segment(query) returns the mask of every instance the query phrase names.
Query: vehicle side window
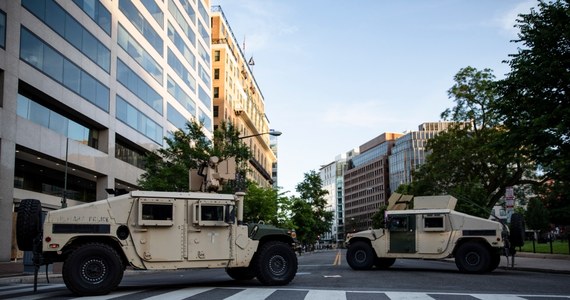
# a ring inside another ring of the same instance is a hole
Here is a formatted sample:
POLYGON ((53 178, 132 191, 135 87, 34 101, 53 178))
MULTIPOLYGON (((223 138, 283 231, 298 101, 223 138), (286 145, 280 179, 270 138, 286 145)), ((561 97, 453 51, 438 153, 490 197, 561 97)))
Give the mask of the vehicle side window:
POLYGON ((172 205, 154 204, 142 204, 142 220, 172 220, 173 214, 172 205))
POLYGON ((390 226, 389 227, 390 231, 407 231, 408 229, 408 218, 407 214, 402 216, 392 216, 390 222, 390 226))
POLYGON ((172 226, 174 223, 174 203, 171 201, 152 201, 141 200, 139 204, 139 211, 138 224, 144 226, 172 226))
POLYGON ((201 209, 201 220, 206 221, 223 221, 223 206, 202 206, 201 209))
POLYGON ((423 216, 424 222, 424 230, 427 231, 444 231, 445 229, 444 215, 425 215, 423 216))

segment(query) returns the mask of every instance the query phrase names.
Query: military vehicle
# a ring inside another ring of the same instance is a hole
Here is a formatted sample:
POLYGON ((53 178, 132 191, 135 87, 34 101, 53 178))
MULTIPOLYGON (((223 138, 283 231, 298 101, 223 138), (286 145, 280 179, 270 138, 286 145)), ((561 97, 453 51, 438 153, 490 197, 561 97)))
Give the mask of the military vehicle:
POLYGON ((481 273, 493 271, 499 266, 502 255, 512 255, 514 264, 514 247, 521 246, 524 240, 524 225, 520 215, 513 215, 511 222, 511 233, 505 224, 495 221, 465 214, 454 210, 457 200, 451 196, 430 196, 416 197, 394 193, 389 200, 388 208, 385 213, 385 228, 367 230, 351 234, 346 242, 348 247, 346 258, 349 265, 355 270, 367 270, 375 266, 379 269, 386 269, 392 266, 396 259, 441 259, 454 257, 456 265, 461 272, 470 273, 481 273), (413 202, 413 209, 409 208, 413 202))
MULTIPOLYGON (((33 259, 35 266, 35 291, 39 266, 46 265, 56 262, 63 262, 62 273, 63 280, 68 289, 78 295, 100 295, 107 294, 118 286, 127 267, 136 270, 169 270, 203 268, 224 268, 229 276, 237 280, 248 280, 256 277, 263 285, 286 285, 295 277, 297 269, 297 259, 294 249, 294 238, 285 230, 263 224, 243 224, 243 209, 244 193, 224 194, 201 192, 179 193, 175 192, 133 191, 127 194, 89 203, 47 212, 42 224, 42 207, 40 201, 33 199, 25 199, 20 202, 17 217, 17 243, 20 250, 33 252, 33 259)), ((200 171, 191 171, 191 186, 198 186, 202 190, 217 191, 221 181, 233 177, 235 172, 218 172, 218 158, 213 158, 200 171)))

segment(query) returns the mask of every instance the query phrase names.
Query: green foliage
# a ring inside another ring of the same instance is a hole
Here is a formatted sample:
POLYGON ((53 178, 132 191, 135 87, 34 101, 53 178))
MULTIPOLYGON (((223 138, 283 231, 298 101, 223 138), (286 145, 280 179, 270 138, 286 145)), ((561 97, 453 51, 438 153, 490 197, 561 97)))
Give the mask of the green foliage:
POLYGON ((570 100, 570 1, 539 1, 538 6, 528 14, 520 15, 516 25, 520 30, 518 37, 514 42, 518 43, 518 53, 514 54, 508 62, 512 70, 500 84, 502 97, 497 106, 508 132, 506 140, 510 148, 518 150, 522 155, 536 161, 544 175, 546 185, 539 188, 536 192, 542 197, 547 208, 551 212, 552 222, 559 224, 567 224, 570 217, 570 143, 570 100))
POLYGON ((544 206, 541 200, 537 198, 532 198, 527 206, 527 210, 525 214, 525 221, 526 225, 529 229, 536 230, 543 230, 549 228, 549 219, 548 212, 544 206))
POLYGON ((204 133, 202 124, 193 121, 186 124, 186 130, 180 130, 173 132, 171 137, 164 137, 166 147, 158 149, 147 154, 145 168, 145 172, 138 181, 139 186, 144 190, 167 191, 173 191, 184 192, 189 190, 189 169, 196 169, 202 164, 208 161, 211 156, 217 156, 222 160, 235 155, 237 163, 247 161, 251 156, 249 150, 245 144, 239 139, 239 133, 233 125, 228 123, 221 125, 214 133, 214 144, 209 140, 204 133))
POLYGON ((528 178, 534 169, 534 164, 503 143, 506 130, 499 126, 499 120, 495 107, 498 97, 497 85, 491 70, 487 69, 480 71, 470 66, 459 71, 455 77, 455 83, 448 92, 450 97, 454 99, 456 106, 443 112, 442 118, 458 123, 445 132, 439 134, 428 142, 427 149, 431 152, 426 161, 415 174, 415 180, 412 185, 413 195, 424 195, 450 194, 458 199, 457 210, 486 218, 492 208, 504 194, 507 187, 531 182, 528 178), (527 175, 524 180, 522 175, 527 175))
POLYGON ((381 205, 378 210, 372 217, 372 224, 373 228, 377 229, 378 228, 384 228, 385 226, 385 211, 387 210, 387 206, 385 205, 381 205))
POLYGON ((264 188, 260 187, 252 181, 248 186, 244 201, 244 221, 256 223, 263 220, 265 223, 276 224, 277 222, 277 214, 278 206, 277 208, 278 195, 276 190, 272 188, 264 188))
MULTIPOLYGON (((570 1, 554 1, 548 2, 540 1, 537 9, 532 9, 529 14, 520 15, 516 25, 520 30, 519 39, 514 41, 519 43, 518 53, 511 56, 509 63, 511 71, 502 83, 503 98, 498 107, 500 112, 504 117, 504 122, 509 131, 509 142, 514 147, 538 162, 548 177, 556 180, 556 184, 570 181, 570 107, 569 103, 570 85, 570 1)), ((562 193, 567 197, 570 192, 562 193)))
POLYGON ((329 193, 322 188, 322 181, 319 174, 313 170, 304 174, 304 181, 300 183, 296 186, 296 191, 300 194, 300 198, 295 198, 292 205, 293 215, 292 219, 296 227, 298 239, 302 242, 308 244, 314 244, 319 236, 330 231, 330 227, 332 223, 333 212, 326 210, 327 202, 325 196, 329 193))

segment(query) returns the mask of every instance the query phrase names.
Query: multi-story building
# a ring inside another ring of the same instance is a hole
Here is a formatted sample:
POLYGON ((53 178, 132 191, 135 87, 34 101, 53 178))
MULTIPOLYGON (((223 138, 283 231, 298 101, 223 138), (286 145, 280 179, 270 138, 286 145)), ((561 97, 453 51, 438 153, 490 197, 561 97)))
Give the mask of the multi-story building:
POLYGON ((7 261, 14 257, 12 236, 13 214, 22 198, 40 199, 45 210, 107 198, 107 190, 114 192, 136 188, 138 178, 143 172, 143 157, 146 152, 163 146, 163 136, 185 126, 185 121, 193 119, 203 121, 207 136, 211 136, 213 130, 212 115, 210 9, 209 0, 166 0, 162 1, 112 0, 22 0, 18 1, 0 1, 0 261, 7 261))
POLYGON ((364 230, 372 226, 372 217, 387 200, 390 194, 389 186, 388 157, 396 139, 403 135, 399 133, 384 133, 367 142, 359 147, 359 154, 348 161, 346 165, 346 170, 344 174, 345 233, 364 230))
POLYGON ((428 140, 434 137, 440 132, 448 129, 450 125, 457 123, 453 122, 426 122, 418 126, 418 131, 407 132, 396 140, 389 159, 389 174, 390 190, 394 191, 402 184, 410 184, 413 180, 413 172, 420 166, 425 163, 426 157, 429 153, 425 150, 428 140))
POLYGON ((323 189, 328 191, 327 198, 327 208, 334 213, 330 231, 321 239, 326 243, 340 245, 342 245, 345 238, 344 207, 344 175, 347 161, 358 154, 359 149, 356 148, 345 153, 338 155, 333 162, 330 163, 321 167, 319 171, 321 179, 323 183, 323 189))
POLYGON ((214 126, 219 126, 222 122, 231 123, 239 130, 242 136, 253 136, 243 140, 248 145, 253 157, 249 162, 249 178, 263 187, 271 187, 273 182, 272 175, 272 168, 277 159, 270 146, 269 131, 269 121, 265 113, 265 100, 257 83, 250 67, 252 60, 247 60, 234 35, 221 7, 215 5, 212 9, 212 42, 213 64, 213 103, 214 126))

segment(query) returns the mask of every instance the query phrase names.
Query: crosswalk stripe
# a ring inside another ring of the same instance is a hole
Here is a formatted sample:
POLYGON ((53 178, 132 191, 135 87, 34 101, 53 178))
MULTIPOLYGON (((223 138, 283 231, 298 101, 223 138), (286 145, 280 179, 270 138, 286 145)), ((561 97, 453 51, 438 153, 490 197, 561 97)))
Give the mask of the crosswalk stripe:
POLYGON ((154 297, 144 298, 147 300, 159 300, 164 299, 175 300, 179 300, 187 298, 207 291, 212 290, 212 288, 200 288, 192 287, 190 288, 186 288, 173 291, 164 294, 153 296, 154 297))
POLYGON ((140 292, 139 290, 135 290, 133 291, 128 291, 120 292, 122 291, 114 292, 110 293, 112 294, 97 296, 91 296, 81 297, 70 299, 68 300, 101 300, 112 299, 121 297, 140 292))
POLYGON ((526 299, 515 295, 508 295, 490 294, 476 294, 472 296, 478 299, 485 300, 517 300, 526 299))
POLYGON ((307 294, 305 298, 307 300, 317 299, 330 300, 346 300, 346 292, 344 291, 330 290, 310 290, 307 294))
MULTIPOLYGON (((13 290, 4 291, 0 292, 0 296, 24 292, 33 291, 33 285, 25 285, 24 287, 20 286, 19 287, 16 292, 13 290)), ((64 287, 66 286, 62 284, 53 284, 55 285, 38 286, 36 290, 40 291, 48 289, 54 289, 64 287)))
MULTIPOLYGON (((284 288, 259 288, 255 287, 249 288, 219 287, 190 287, 166 291, 160 294, 153 293, 148 297, 144 297, 145 292, 152 291, 144 288, 123 291, 120 289, 107 295, 90 297, 70 298, 69 300, 133 299, 160 300, 167 299, 171 300, 194 299, 203 299, 207 297, 214 299, 236 300, 243 299, 254 300, 275 299, 338 300, 362 299, 368 297, 376 299, 389 299, 394 300, 411 299, 426 300, 454 297, 458 297, 485 300, 521 300, 535 298, 564 299, 570 299, 570 295, 540 295, 465 293, 427 292, 368 291, 346 290, 336 290, 284 288)), ((10 299, 23 298, 31 300, 63 297, 67 298, 71 293, 64 284, 38 285, 38 293, 32 293, 34 285, 26 284, 11 285, 2 286, 0 290, 0 299, 10 299)))
POLYGON ((265 289, 257 288, 253 289, 251 288, 249 289, 243 290, 236 294, 227 298, 224 299, 227 300, 238 300, 242 299, 255 300, 264 300, 276 291, 276 289, 265 289))
POLYGON ((386 296, 392 300, 398 300, 402 299, 411 300, 417 299, 418 300, 426 300, 431 299, 431 300, 435 299, 429 296, 429 295, 425 293, 407 292, 385 292, 386 296))
POLYGON ((31 295, 25 296, 25 299, 27 300, 44 299, 48 299, 54 297, 62 296, 70 294, 68 290, 60 290, 58 291, 42 293, 39 293, 31 295))

